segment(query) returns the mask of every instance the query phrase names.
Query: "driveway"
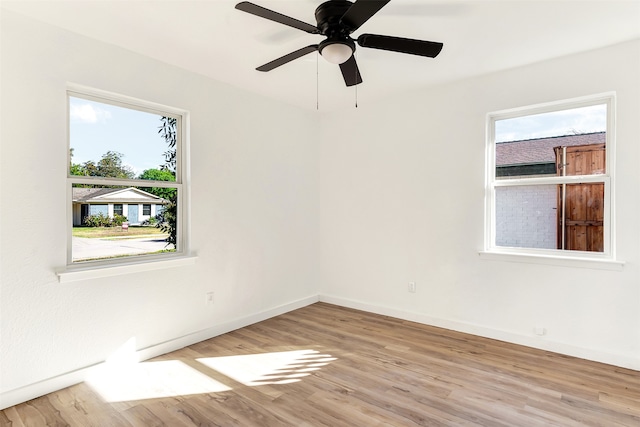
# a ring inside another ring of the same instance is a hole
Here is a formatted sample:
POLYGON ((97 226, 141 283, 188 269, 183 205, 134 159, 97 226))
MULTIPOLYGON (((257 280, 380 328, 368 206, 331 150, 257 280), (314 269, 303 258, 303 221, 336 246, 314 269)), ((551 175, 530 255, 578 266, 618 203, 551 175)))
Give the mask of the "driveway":
POLYGON ((73 261, 98 258, 103 258, 126 255, 137 255, 159 251, 165 249, 173 248, 167 245, 164 236, 156 235, 152 237, 129 238, 123 239, 102 239, 90 238, 72 237, 72 247, 73 261))

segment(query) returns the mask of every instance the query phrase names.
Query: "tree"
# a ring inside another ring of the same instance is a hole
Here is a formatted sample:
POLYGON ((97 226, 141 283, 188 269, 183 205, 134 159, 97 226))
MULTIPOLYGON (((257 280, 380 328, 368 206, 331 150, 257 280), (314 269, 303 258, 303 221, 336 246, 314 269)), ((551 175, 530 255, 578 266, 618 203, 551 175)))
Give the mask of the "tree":
POLYGON ((161 125, 158 132, 162 138, 164 138, 170 149, 164 153, 165 157, 165 164, 160 166, 162 169, 169 170, 175 173, 176 169, 176 159, 177 151, 176 153, 177 135, 177 119, 164 116, 161 119, 161 125))
MULTIPOLYGON (((131 167, 122 164, 122 160, 123 154, 115 151, 109 151, 102 156, 102 157, 95 166, 95 170, 92 170, 91 176, 109 177, 116 178, 132 179, 136 176, 131 167)), ((85 168, 88 170, 94 166, 93 161, 85 162, 85 168)))
MULTIPOLYGON (((176 164, 177 156, 176 148, 177 142, 177 119, 163 116, 161 119, 161 125, 158 132, 163 139, 168 143, 169 150, 164 153, 165 157, 165 164, 160 166, 162 170, 168 171, 175 177, 177 162, 176 164)), ((168 198, 169 202, 165 206, 162 212, 159 216, 159 221, 156 226, 164 232, 168 233, 168 237, 166 238, 167 244, 177 248, 177 192, 174 188, 174 193, 168 198)))
MULTIPOLYGON (((86 176, 92 176, 116 178, 133 179, 135 175, 131 167, 122 164, 122 160, 123 154, 113 151, 107 151, 97 163, 91 160, 81 164, 75 164, 72 162, 70 166, 70 171, 71 175, 86 176)), ((73 149, 71 149, 71 158, 73 155, 73 149)))
POLYGON ((75 148, 70 148, 70 175, 80 176, 84 176, 85 175, 85 171, 82 165, 73 163, 74 149, 75 148))
POLYGON ((175 181, 175 177, 174 173, 168 170, 164 169, 148 169, 143 171, 138 178, 139 179, 151 180, 162 181, 175 181))
MULTIPOLYGON (((148 169, 142 172, 137 179, 160 181, 168 181, 175 182, 175 175, 171 171, 164 169, 148 169)), ((176 188, 157 187, 141 187, 142 190, 150 193, 167 200, 171 200, 175 197, 176 188)))

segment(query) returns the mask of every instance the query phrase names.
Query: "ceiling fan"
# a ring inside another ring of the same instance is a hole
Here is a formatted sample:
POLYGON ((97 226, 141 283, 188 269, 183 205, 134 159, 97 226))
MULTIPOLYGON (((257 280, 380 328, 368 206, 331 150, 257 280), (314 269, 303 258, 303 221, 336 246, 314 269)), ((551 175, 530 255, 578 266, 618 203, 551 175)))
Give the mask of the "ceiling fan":
POLYGON ((392 51, 434 58, 439 54, 443 47, 443 43, 372 34, 363 34, 354 39, 349 36, 391 0, 357 0, 353 2, 345 0, 329 0, 317 7, 315 11, 317 26, 312 25, 246 1, 241 2, 236 5, 236 9, 313 34, 317 34, 327 37, 318 44, 309 45, 274 60, 255 69, 259 71, 267 72, 314 51, 318 51, 328 62, 339 65, 346 85, 351 86, 362 83, 362 79, 355 59, 353 55, 357 44, 362 47, 392 51))

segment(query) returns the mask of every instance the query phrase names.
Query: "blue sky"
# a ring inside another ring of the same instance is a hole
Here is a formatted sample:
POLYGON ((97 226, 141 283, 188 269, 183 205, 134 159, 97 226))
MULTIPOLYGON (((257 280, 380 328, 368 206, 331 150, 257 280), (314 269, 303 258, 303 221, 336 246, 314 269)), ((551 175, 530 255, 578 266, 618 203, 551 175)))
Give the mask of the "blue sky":
POLYGON ((571 135, 577 133, 586 133, 606 131, 606 104, 598 105, 540 114, 495 121, 496 142, 512 141, 566 135, 571 135))
MULTIPOLYGON (((162 117, 158 115, 77 98, 70 97, 70 145, 74 150, 73 163, 81 164, 90 160, 96 162, 109 150, 123 153, 123 163, 132 168, 137 176, 146 169, 159 168, 164 162, 164 152, 169 148, 158 132, 162 117)), ((500 142, 602 131, 606 131, 606 105, 592 106, 496 121, 496 142, 500 142)))
POLYGON ((74 149, 73 163, 81 164, 90 160, 96 162, 108 151, 117 151, 124 155, 122 159, 124 164, 131 167, 137 176, 146 169, 157 169, 163 164, 165 159, 163 153, 169 148, 165 141, 157 132, 161 124, 160 115, 153 114, 83 99, 70 97, 70 147, 74 149))

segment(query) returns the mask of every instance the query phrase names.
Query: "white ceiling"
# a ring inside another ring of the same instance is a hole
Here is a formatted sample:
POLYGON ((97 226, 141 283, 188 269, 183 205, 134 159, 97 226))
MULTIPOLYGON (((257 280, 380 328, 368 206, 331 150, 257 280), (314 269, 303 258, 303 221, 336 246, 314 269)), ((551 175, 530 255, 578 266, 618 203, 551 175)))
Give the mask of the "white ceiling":
MULTIPOLYGON (((321 111, 353 106, 356 94, 355 88, 346 88, 338 67, 327 63, 313 53, 266 73, 255 71, 256 67, 297 49, 321 41, 321 36, 313 35, 236 10, 234 6, 238 0, 76 0, 10 1, 2 0, 2 7, 101 41, 109 43, 265 96, 305 108, 315 109, 318 96, 321 111)), ((374 102, 394 94, 601 47, 640 37, 640 0, 496 1, 474 0, 393 0, 353 34, 372 33, 444 42, 443 52, 434 59, 364 48, 357 48, 357 59, 364 82, 356 87, 359 104, 374 102)), ((323 0, 253 0, 254 3, 315 25, 314 10, 323 0)))

